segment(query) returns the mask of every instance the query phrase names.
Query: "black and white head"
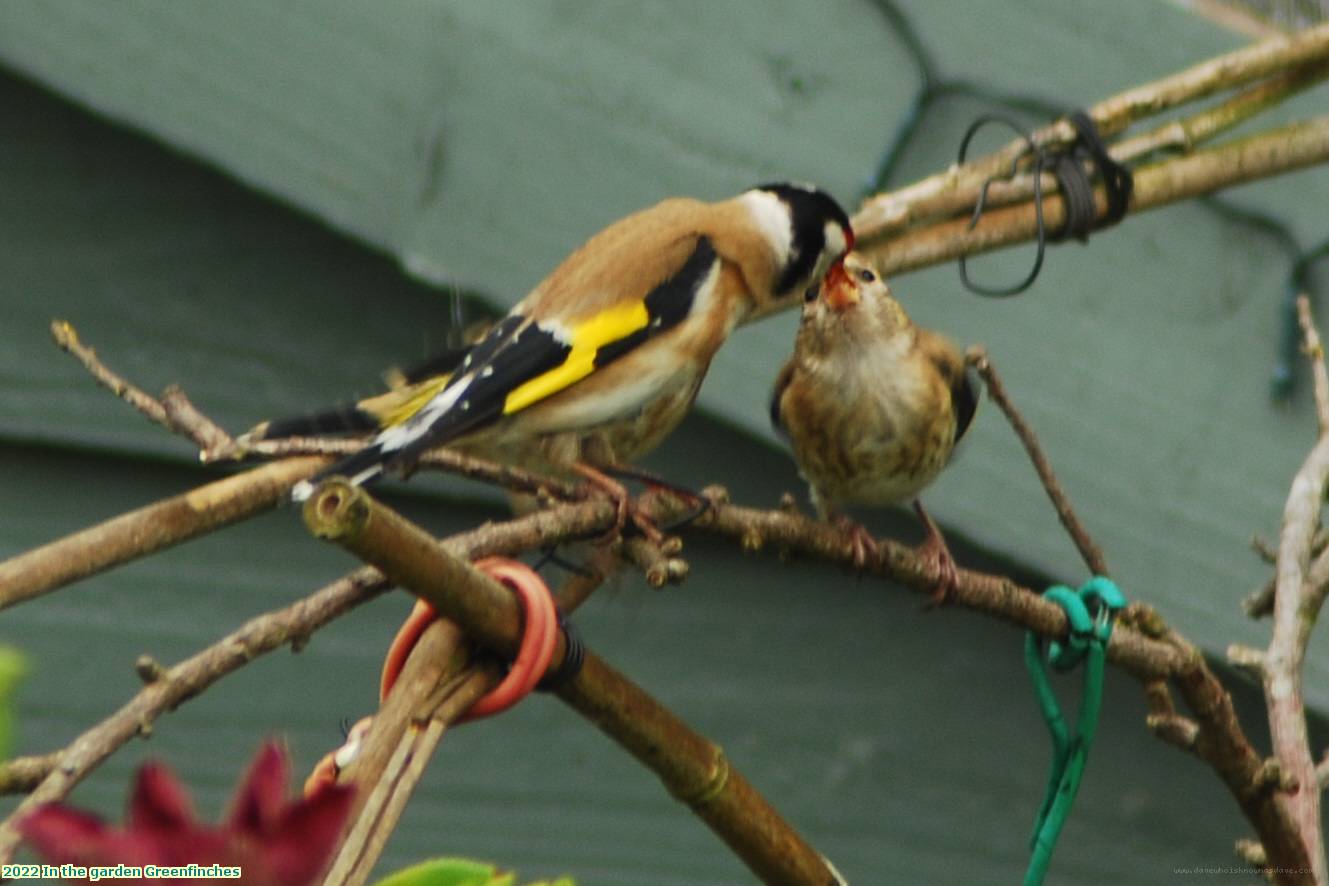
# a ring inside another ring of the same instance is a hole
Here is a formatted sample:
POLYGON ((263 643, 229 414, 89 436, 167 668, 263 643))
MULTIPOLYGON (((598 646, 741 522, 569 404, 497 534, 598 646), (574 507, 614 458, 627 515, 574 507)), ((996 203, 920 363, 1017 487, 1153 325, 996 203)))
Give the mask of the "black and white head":
POLYGON ((775 244, 780 260, 772 295, 778 302, 793 294, 799 295, 822 279, 828 270, 853 248, 854 236, 848 216, 834 198, 814 186, 797 183, 768 183, 744 192, 742 199, 769 242, 775 244))

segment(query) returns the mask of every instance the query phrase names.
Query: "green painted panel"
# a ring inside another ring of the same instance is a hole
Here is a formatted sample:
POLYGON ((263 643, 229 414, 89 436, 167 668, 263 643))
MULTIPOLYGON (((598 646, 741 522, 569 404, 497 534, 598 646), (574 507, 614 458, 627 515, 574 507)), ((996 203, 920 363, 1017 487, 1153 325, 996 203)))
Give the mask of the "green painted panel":
MULTIPOLYGON (((913 90, 914 71, 869 4, 658 4, 233 3, 44 1, 0 4, 0 60, 383 251, 376 255, 180 157, 9 78, 0 79, 0 243, 0 438, 185 459, 192 454, 98 390, 44 339, 51 315, 71 318, 112 363, 153 389, 174 380, 230 428, 372 389, 378 369, 427 354, 446 338, 447 298, 407 277, 473 284, 507 305, 583 237, 620 214, 673 192, 720 196, 776 174, 819 180, 849 202, 913 90)), ((1266 636, 1236 605, 1266 574, 1245 548, 1251 532, 1276 533, 1286 485, 1315 433, 1305 396, 1284 409, 1266 398, 1284 267, 1269 240, 1191 205, 1136 218, 1082 246, 1054 248, 1037 289, 1017 300, 989 303, 963 293, 949 267, 898 280, 897 292, 919 319, 989 347, 1128 593, 1153 602, 1182 630, 1213 650, 1266 636)), ((762 787, 787 779, 779 800, 810 798, 795 810, 857 881, 924 869, 947 851, 974 852, 959 867, 977 883, 1016 877, 1025 820, 1009 821, 1014 787, 996 775, 1009 756, 944 762, 903 785, 893 779, 961 738, 911 744, 956 720, 895 719, 943 674, 957 675, 945 697, 959 712, 1019 678, 989 665, 1013 640, 1004 630, 947 660, 960 616, 917 619, 904 604, 879 617, 870 599, 844 625, 902 622, 925 648, 892 660, 894 680, 868 703, 891 720, 835 730, 837 745, 820 744, 828 717, 854 701, 764 709, 772 663, 750 683, 715 681, 713 690, 743 703, 708 722, 730 747, 766 747, 777 760, 762 787), (838 807, 850 789, 867 804, 889 795, 909 841, 887 844, 862 810, 838 807), (951 809, 1002 823, 955 849, 951 809), (919 806, 947 811, 911 825, 919 806)), ((1235 45, 1236 39, 1155 0, 1130 0, 1093 19, 1075 4, 904 4, 947 72, 1081 104, 1235 45)), ((926 498, 947 530, 1058 578, 1078 580, 1081 568, 1000 416, 986 408, 959 462, 926 498)), ((746 438, 703 424, 667 445, 657 464, 678 480, 729 483, 763 504, 797 483, 787 461, 759 447, 766 390, 792 339, 791 316, 742 329, 717 360, 702 403, 746 438)), ((1089 820, 1119 823, 1123 841, 1145 832, 1218 863, 1241 825, 1178 812, 1146 787, 1112 796, 1089 820)), ((1239 190, 1240 199, 1280 212, 1306 240, 1323 236, 1329 177, 1322 169, 1239 190)), ((625 654, 667 632, 666 604, 688 614, 732 582, 720 566, 681 595, 623 599, 625 654)), ((464 840, 486 854, 540 844, 548 853, 521 868, 555 870, 620 810, 611 803, 558 836, 496 837, 486 817, 464 840)), ((943 167, 977 105, 954 100, 932 113, 906 168, 907 178, 943 167)), ((691 864, 681 882, 703 882, 715 857, 718 883, 740 877, 695 824, 649 849, 661 865, 691 864)), ((575 869, 607 883, 641 863, 638 835, 677 815, 666 801, 575 869)), ((1018 785, 1036 800, 1043 740, 1038 724, 986 709, 982 745, 1032 748, 1018 785)), ((614 754, 569 722, 539 720, 538 729, 572 734, 579 778, 540 797, 549 810, 599 783, 599 763, 614 754)), ((225 726, 226 700, 187 736, 229 735, 212 778, 215 802, 253 738, 253 728, 225 726)), ((449 792, 417 807, 422 835, 402 860, 436 842, 435 819, 467 827, 449 792)), ((10 469, 0 482, 0 507, 13 514, 21 477, 59 490, 65 467, 10 469)), ((101 688, 37 718, 39 734, 67 735, 75 712, 109 701, 101 688)), ((839 580, 819 573, 780 595, 770 621, 799 626, 809 587, 839 580)), ((61 518, 70 528, 112 510, 121 498, 91 494, 61 518)), ((1329 660, 1320 641, 1307 668, 1314 703, 1329 703, 1329 660)), ((530 793, 482 796, 489 771, 459 785, 462 796, 497 810, 530 793)), ((625 765, 628 801, 632 809, 660 801, 657 786, 625 765)), ((976 274, 1017 276, 1030 256, 1027 251, 975 263, 976 274)), ((14 551, 56 530, 35 518, 4 529, 14 551)), ((1175 794, 1227 811, 1202 774, 1175 794)), ((790 692, 804 703, 844 677, 811 669, 815 683, 790 692)), ((193 584, 210 564, 181 560, 173 585, 193 584)), ((1198 859, 1159 852, 1151 875, 1198 859)), ((1139 737, 1138 709, 1123 714, 1123 742, 1139 737)), ((27 617, 59 624, 83 607, 52 603, 65 611, 27 617)), ((312 710, 301 727, 317 731, 336 717, 312 710)), ((123 469, 110 460, 88 463, 94 479, 123 469)), ((1077 881, 1121 881, 1084 864, 1077 881)), ((1303 114, 1322 111, 1323 91, 1297 103, 1303 114)), ((271 584, 281 567, 267 565, 247 581, 271 584)), ((100 618, 141 618, 120 602, 100 618)), ((745 585, 736 613, 760 609, 745 585)), ((1169 766, 1198 768, 1146 743, 1169 766)), ((827 647, 843 640, 829 627, 814 636, 827 647)), ((127 663, 142 643, 109 649, 127 663)), ((650 675, 681 669, 668 655, 650 675)), ((46 695, 71 672, 52 671, 46 695)), ((911 522, 884 524, 916 538, 911 522)), ((1084 858, 1123 860, 1087 847, 1084 858)))

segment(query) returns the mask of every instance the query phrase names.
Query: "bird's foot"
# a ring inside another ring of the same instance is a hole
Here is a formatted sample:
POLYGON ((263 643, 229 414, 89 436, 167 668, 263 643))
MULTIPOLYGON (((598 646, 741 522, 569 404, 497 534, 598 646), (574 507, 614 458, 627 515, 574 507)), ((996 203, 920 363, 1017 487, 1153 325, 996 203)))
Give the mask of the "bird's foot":
POLYGON ((682 486, 675 484, 656 474, 639 468, 623 465, 613 465, 604 468, 604 472, 616 478, 635 480, 644 484, 649 494, 656 497, 667 496, 676 500, 688 509, 687 513, 665 526, 659 527, 662 532, 669 533, 688 525, 700 518, 713 506, 711 500, 704 495, 682 486))
POLYGON ((878 549, 878 545, 876 540, 865 526, 849 517, 842 515, 835 515, 831 520, 837 529, 849 537, 854 567, 855 571, 862 572, 871 558, 875 559, 878 549))
POLYGON ((945 540, 938 527, 924 509, 919 501, 915 500, 913 504, 915 511, 925 528, 927 535, 923 543, 917 548, 916 553, 919 558, 931 566, 938 576, 928 609, 944 604, 951 593, 958 585, 958 569, 945 540))
POLYGON ((571 468, 586 480, 587 484, 606 494, 617 508, 614 524, 596 541, 600 544, 607 544, 619 537, 630 521, 635 528, 649 541, 657 545, 661 544, 665 539, 664 535, 647 516, 636 507, 628 490, 622 483, 600 470, 582 462, 576 462, 571 468))

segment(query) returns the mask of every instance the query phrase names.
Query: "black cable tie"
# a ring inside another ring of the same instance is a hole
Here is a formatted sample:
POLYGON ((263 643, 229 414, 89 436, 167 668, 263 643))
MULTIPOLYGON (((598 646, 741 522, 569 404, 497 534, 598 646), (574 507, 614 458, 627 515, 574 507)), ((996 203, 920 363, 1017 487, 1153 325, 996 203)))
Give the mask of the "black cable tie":
POLYGON ((1082 147, 1088 153, 1104 183, 1107 201, 1107 212, 1097 227, 1101 228, 1116 224, 1125 216, 1133 189, 1133 176, 1130 170, 1112 158, 1092 118, 1084 110, 1077 110, 1068 115, 1068 120, 1077 132, 1077 145, 1082 147))
MULTIPOLYGON (((1002 297, 1019 294, 1030 287, 1041 271, 1047 241, 1058 242, 1070 237, 1086 243, 1091 231, 1117 223, 1126 213, 1133 188, 1133 177, 1130 171, 1111 157, 1091 116, 1079 109, 1066 117, 1076 132, 1076 139, 1063 149, 1054 151, 1034 144, 1031 135, 1010 118, 999 114, 984 114, 974 120, 962 139, 957 161, 963 164, 969 143, 977 130, 990 122, 999 122, 1016 131, 1028 146, 1016 159, 1006 177, 1013 176, 1019 160, 1030 153, 1034 155, 1033 178, 1037 252, 1033 267, 1021 282, 1005 287, 987 287, 970 280, 965 255, 959 258, 959 271, 963 285, 974 293, 990 297, 1002 297), (1043 216, 1041 179, 1043 171, 1049 171, 1057 181, 1065 209, 1065 222, 1056 233, 1048 233, 1043 216), (1098 221, 1094 185, 1085 161, 1092 162, 1094 170, 1103 178, 1108 212, 1098 221)), ((969 226, 973 230, 985 208, 989 187, 996 176, 983 182, 969 226)))
POLYGON ((546 692, 555 691, 571 682, 580 672, 584 663, 586 649, 579 633, 563 613, 558 613, 558 624, 563 633, 565 641, 565 654, 557 668, 548 671, 537 685, 537 690, 546 692))

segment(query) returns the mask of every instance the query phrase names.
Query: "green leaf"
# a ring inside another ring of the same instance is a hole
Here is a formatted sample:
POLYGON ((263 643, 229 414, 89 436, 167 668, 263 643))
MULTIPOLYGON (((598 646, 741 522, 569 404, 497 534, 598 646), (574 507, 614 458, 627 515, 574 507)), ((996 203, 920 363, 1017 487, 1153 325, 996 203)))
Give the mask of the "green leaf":
POLYGON ((500 873, 494 865, 461 858, 440 858, 426 861, 393 873, 378 882, 374 886, 513 886, 515 875, 511 873, 500 873))
POLYGON ((16 686, 26 671, 25 661, 21 653, 9 647, 0 647, 0 760, 8 758, 12 731, 12 716, 10 708, 11 697, 16 686))

